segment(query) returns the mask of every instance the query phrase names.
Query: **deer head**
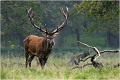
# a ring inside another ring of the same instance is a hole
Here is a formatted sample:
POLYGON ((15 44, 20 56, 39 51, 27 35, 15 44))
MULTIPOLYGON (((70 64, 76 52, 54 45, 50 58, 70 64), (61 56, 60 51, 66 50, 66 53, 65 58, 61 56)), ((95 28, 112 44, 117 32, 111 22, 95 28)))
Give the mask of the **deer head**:
POLYGON ((34 22, 34 18, 33 20, 34 15, 32 9, 31 7, 28 11, 28 16, 30 20, 31 23, 34 27, 35 28, 39 30, 40 30, 40 31, 43 35, 45 40, 49 43, 53 45, 54 45, 54 39, 59 32, 60 31, 64 28, 67 22, 68 16, 68 9, 66 6, 66 10, 65 12, 63 8, 59 8, 61 13, 64 17, 65 19, 63 23, 51 32, 47 32, 49 31, 46 29, 42 29, 41 25, 39 28, 34 22))

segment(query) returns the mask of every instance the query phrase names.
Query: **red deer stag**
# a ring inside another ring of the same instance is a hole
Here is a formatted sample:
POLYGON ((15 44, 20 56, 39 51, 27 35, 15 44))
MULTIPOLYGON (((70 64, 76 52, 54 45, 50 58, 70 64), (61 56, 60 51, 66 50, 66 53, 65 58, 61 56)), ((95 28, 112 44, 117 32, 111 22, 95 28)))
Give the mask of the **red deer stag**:
POLYGON ((25 53, 26 61, 25 65, 26 63, 26 68, 29 63, 29 67, 31 67, 31 63, 33 59, 35 56, 38 57, 39 62, 41 66, 41 68, 44 68, 46 62, 51 52, 53 45, 55 45, 54 41, 55 37, 58 33, 60 31, 64 28, 67 23, 68 15, 68 9, 66 6, 66 13, 63 8, 60 8, 60 12, 61 12, 65 19, 63 23, 51 32, 48 32, 47 29, 45 30, 40 27, 37 26, 34 22, 33 16, 33 12, 31 8, 28 10, 28 16, 32 25, 33 26, 37 29, 40 30, 40 31, 43 35, 45 37, 39 37, 34 35, 30 35, 23 41, 24 43, 25 53))

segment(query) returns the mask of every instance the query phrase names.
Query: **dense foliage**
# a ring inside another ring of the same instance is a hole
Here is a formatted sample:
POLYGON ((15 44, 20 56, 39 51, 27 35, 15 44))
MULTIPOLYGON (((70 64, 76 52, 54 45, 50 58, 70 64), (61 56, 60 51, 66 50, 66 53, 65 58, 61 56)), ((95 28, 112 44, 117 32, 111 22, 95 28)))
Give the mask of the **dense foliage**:
POLYGON ((84 42, 86 42, 90 44, 96 44, 95 46, 101 46, 108 47, 106 46, 113 47, 118 47, 118 43, 119 43, 118 39, 119 25, 119 2, 117 1, 81 1, 83 2, 79 1, 29 1, 31 2, 25 1, 2 1, 1 4, 1 31, 2 43, 2 47, 13 46, 14 46, 18 45, 23 46, 23 42, 24 38, 30 34, 33 34, 41 36, 40 32, 32 27, 27 16, 27 11, 31 6, 33 10, 35 15, 35 21, 37 25, 40 25, 44 26, 50 31, 52 30, 62 23, 64 18, 63 17, 59 12, 59 7, 64 7, 65 9, 66 5, 69 9, 69 14, 70 16, 68 20, 68 24, 66 25, 65 29, 62 30, 56 40, 56 47, 63 47, 61 46, 68 47, 77 47, 76 40, 80 40, 84 42), (98 40, 97 42, 97 38, 101 38, 98 40), (92 37, 93 39, 90 38, 92 37), (89 41, 88 39, 89 37, 89 41))
POLYGON ((117 1, 91 1, 85 2, 87 1, 83 2, 85 1, 81 2, 80 4, 76 4, 75 7, 77 9, 77 13, 80 14, 81 14, 86 18, 84 18, 87 23, 85 24, 89 24, 86 28, 85 26, 85 30, 87 30, 89 32, 99 32, 103 33, 102 32, 106 34, 108 44, 111 46, 112 46, 112 45, 117 46, 117 44, 115 45, 115 42, 118 42, 119 28, 119 2, 117 1))
POLYGON ((118 26, 119 23, 118 21, 119 19, 119 10, 118 5, 119 7, 119 2, 115 1, 111 2, 113 1, 98 1, 100 2, 94 1, 90 1, 92 2, 81 2, 80 4, 76 4, 76 7, 80 15, 81 14, 82 14, 86 16, 88 20, 90 16, 91 18, 91 22, 92 28, 90 25, 89 29, 97 31, 109 31, 113 33, 113 34, 117 34, 119 32, 118 30, 119 26, 118 28, 119 24, 118 26))

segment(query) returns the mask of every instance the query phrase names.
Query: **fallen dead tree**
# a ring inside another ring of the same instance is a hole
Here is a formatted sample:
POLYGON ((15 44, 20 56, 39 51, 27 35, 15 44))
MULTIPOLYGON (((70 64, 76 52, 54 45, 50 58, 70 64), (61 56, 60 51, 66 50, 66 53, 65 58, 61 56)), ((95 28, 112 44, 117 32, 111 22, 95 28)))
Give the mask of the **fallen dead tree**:
POLYGON ((68 63, 67 62, 66 66, 71 66, 72 67, 77 65, 78 66, 80 62, 81 61, 90 54, 88 53, 90 52, 81 52, 81 53, 77 55, 72 57, 68 63))
MULTIPOLYGON (((82 68, 87 66, 90 65, 94 66, 95 68, 99 67, 103 67, 103 63, 96 61, 97 58, 101 56, 99 55, 103 53, 110 52, 116 53, 120 52, 120 50, 106 50, 100 51, 95 47, 93 47, 89 45, 79 41, 76 41, 90 48, 95 51, 96 54, 92 55, 89 55, 85 57, 82 59, 81 58, 77 64, 79 64, 80 60, 81 61, 85 62, 86 60, 91 59, 91 63, 88 63, 82 66, 78 66, 78 65, 74 67, 71 68, 73 69, 78 68, 82 68)), ((72 59, 68 62, 72 61, 71 62, 72 64, 76 62, 75 61, 74 58, 70 58, 72 59)), ((114 69, 115 68, 120 66, 120 63, 116 64, 118 65, 114 65, 114 69)), ((80 58, 76 57, 74 57, 78 59, 80 58)), ((80 55, 79 57, 81 57, 80 55)))
POLYGON ((81 60, 81 61, 85 62, 86 60, 91 59, 91 63, 84 64, 83 66, 78 66, 78 65, 74 67, 72 67, 72 69, 79 68, 83 68, 90 65, 94 66, 95 68, 99 67, 103 67, 103 64, 102 63, 95 60, 95 58, 96 54, 92 55, 90 55, 81 60))

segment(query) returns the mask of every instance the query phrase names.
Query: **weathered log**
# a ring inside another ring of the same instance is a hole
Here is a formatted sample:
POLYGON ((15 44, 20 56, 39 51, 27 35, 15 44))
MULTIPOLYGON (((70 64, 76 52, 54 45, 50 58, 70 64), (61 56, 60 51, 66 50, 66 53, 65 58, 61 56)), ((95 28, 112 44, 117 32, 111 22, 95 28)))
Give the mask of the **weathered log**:
MULTIPOLYGON (((120 52, 120 50, 103 50, 103 51, 99 51, 96 47, 93 47, 91 46, 82 42, 79 41, 76 41, 92 49, 97 53, 93 55, 89 55, 80 60, 79 62, 81 61, 85 62, 86 60, 91 59, 91 61, 92 63, 88 63, 82 66, 78 66, 78 65, 72 68, 72 69, 75 69, 75 68, 81 68, 89 65, 93 65, 94 67, 97 68, 97 67, 103 67, 103 64, 99 62, 96 61, 96 58, 98 58, 100 56, 101 53, 106 53, 106 52, 113 52, 113 53, 117 53, 120 52), (98 55, 98 56, 97 55, 98 55), (96 56, 97 56, 97 57, 96 56)), ((114 67, 119 67, 120 66, 120 63, 116 65, 114 65, 114 67)))
POLYGON ((81 53, 77 55, 72 57, 68 63, 67 62, 66 66, 70 66, 73 67, 75 65, 79 65, 80 61, 89 55, 89 52, 85 52, 81 53))

